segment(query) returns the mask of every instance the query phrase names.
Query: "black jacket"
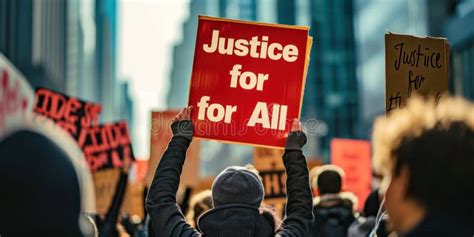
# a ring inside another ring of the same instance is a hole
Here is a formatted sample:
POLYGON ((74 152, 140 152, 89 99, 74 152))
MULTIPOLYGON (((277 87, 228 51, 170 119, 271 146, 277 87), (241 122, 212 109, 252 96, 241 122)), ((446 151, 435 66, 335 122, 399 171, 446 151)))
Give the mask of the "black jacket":
POLYGON ((339 194, 327 194, 319 197, 314 202, 313 213, 315 217, 314 220, 313 231, 313 236, 317 237, 321 236, 332 237, 347 236, 347 231, 349 227, 355 220, 353 209, 353 202, 350 198, 346 198, 339 194))
POLYGON ((186 223, 184 216, 176 202, 176 195, 185 158, 186 151, 192 139, 192 125, 190 121, 182 121, 172 124, 173 136, 163 156, 157 169, 147 197, 147 209, 151 218, 151 223, 158 236, 199 236, 203 234, 210 236, 309 236, 312 217, 312 200, 306 161, 301 149, 306 142, 306 138, 303 132, 292 133, 288 136, 286 149, 283 159, 287 174, 287 191, 288 195, 287 214, 283 221, 281 228, 275 233, 271 225, 259 212, 257 208, 245 205, 228 205, 214 208, 203 214, 198 221, 199 231, 186 223))
POLYGON ((474 236, 474 220, 470 217, 461 217, 460 215, 452 214, 428 214, 416 227, 407 233, 399 236, 408 237, 441 237, 448 236, 453 237, 474 236))

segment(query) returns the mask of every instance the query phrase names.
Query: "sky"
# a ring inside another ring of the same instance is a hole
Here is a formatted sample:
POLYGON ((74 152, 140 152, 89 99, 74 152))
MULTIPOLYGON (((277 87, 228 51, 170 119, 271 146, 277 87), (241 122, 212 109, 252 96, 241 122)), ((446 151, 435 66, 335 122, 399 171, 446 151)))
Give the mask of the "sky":
POLYGON ((150 136, 149 130, 151 125, 150 118, 150 110, 166 109, 166 100, 172 63, 172 52, 174 44, 182 39, 182 23, 189 15, 189 0, 120 0, 119 13, 119 47, 118 74, 119 78, 130 81, 131 95, 134 101, 134 123, 131 128, 134 152, 137 159, 148 159, 150 136))

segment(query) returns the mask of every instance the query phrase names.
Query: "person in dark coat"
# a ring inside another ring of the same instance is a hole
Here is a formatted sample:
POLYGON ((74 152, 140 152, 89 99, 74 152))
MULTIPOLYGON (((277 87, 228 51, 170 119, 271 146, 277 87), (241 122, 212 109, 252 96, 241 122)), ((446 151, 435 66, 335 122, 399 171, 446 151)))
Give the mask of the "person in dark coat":
POLYGON ((381 206, 381 201, 379 195, 379 188, 370 193, 365 202, 363 210, 363 216, 359 216, 351 225, 348 230, 347 237, 366 237, 372 234, 376 234, 377 237, 388 237, 391 232, 388 217, 381 206))
POLYGON ((176 202, 176 194, 178 187, 187 149, 193 137, 193 125, 190 119, 192 107, 187 107, 179 114, 171 126, 173 136, 163 156, 157 169, 147 197, 147 209, 151 219, 151 223, 158 236, 230 236, 309 236, 310 226, 312 219, 312 204, 308 173, 306 161, 301 149, 307 141, 298 120, 293 121, 291 132, 288 136, 283 160, 287 173, 287 189, 288 197, 287 214, 277 231, 272 224, 265 216, 261 214, 259 208, 264 196, 263 186, 258 176, 244 167, 232 166, 221 172, 216 178, 212 186, 212 192, 213 208, 203 214, 198 220, 199 231, 186 222, 185 218, 176 202))
POLYGON ((377 119, 374 126, 373 140, 374 154, 374 166, 377 171, 382 171, 384 178, 385 199, 384 205, 387 211, 390 223, 399 236, 409 237, 416 236, 428 236, 432 237, 443 236, 474 236, 474 104, 459 98, 442 97, 437 106, 434 101, 411 97, 408 106, 377 119))
POLYGON ((351 192, 342 192, 342 184, 344 175, 344 171, 340 167, 333 165, 325 165, 317 168, 315 177, 313 181, 313 187, 318 194, 313 201, 313 211, 314 215, 313 236, 320 237, 343 237, 347 236, 347 231, 350 225, 355 221, 354 210, 354 206, 358 200, 351 192))
POLYGON ((64 236, 79 237, 84 235, 79 223, 81 219, 86 220, 81 211, 81 185, 76 168, 67 150, 44 133, 33 129, 20 129, 8 136, 0 142, 0 236, 56 236, 60 237, 64 236))

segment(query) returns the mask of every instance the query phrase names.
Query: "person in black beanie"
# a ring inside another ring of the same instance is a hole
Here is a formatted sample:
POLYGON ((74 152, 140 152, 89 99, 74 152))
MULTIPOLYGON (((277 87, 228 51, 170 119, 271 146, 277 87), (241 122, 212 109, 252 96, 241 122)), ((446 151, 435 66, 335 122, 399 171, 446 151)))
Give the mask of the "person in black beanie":
POLYGON ((67 236, 76 237, 83 236, 79 223, 81 216, 81 191, 79 178, 74 165, 67 152, 50 138, 38 131, 24 129, 13 133, 0 142, 0 233, 1 237, 18 236, 67 236))
POLYGON ((179 113, 171 126, 173 136, 158 166, 146 200, 150 221, 156 231, 156 236, 230 236, 310 236, 310 226, 313 218, 312 209, 312 199, 307 166, 305 158, 302 152, 302 148, 306 142, 306 137, 301 128, 299 121, 295 119, 287 139, 283 159, 287 174, 287 192, 288 198, 286 215, 280 227, 276 229, 266 215, 261 213, 260 206, 264 197, 264 191, 262 183, 256 174, 244 167, 232 166, 221 172, 216 178, 212 186, 212 194, 213 208, 203 214, 198 220, 199 231, 187 223, 185 218, 176 202, 176 194, 178 187, 187 149, 193 137, 193 125, 190 119, 192 107, 188 107, 179 113))

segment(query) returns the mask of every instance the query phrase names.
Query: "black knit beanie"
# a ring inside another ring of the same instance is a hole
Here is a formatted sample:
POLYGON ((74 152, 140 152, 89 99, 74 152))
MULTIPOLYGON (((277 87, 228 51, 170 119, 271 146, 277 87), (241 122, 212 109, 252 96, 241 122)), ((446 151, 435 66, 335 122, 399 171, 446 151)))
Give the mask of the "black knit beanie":
POLYGON ((212 198, 214 207, 216 207, 228 204, 246 204, 259 207, 264 197, 264 190, 262 182, 256 174, 244 167, 232 166, 227 168, 216 177, 212 186, 212 198))

